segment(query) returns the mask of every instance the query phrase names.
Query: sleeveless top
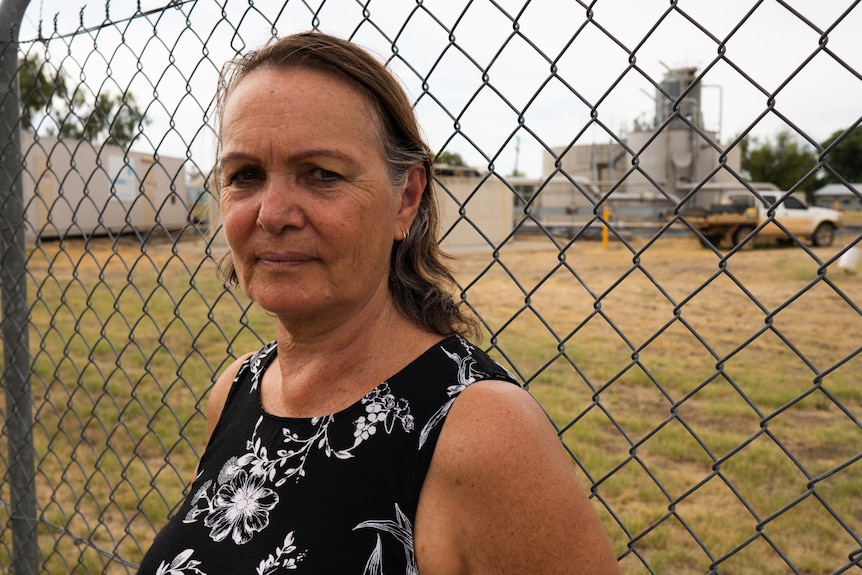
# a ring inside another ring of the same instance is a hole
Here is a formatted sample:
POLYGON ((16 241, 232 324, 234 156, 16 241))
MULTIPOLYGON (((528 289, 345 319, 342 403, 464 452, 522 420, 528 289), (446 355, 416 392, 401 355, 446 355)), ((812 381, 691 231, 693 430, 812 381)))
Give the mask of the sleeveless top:
POLYGON ((417 574, 413 543, 413 529, 420 492, 445 418, 457 395, 475 381, 494 379, 515 383, 514 377, 486 354, 456 335, 441 341, 353 405, 335 414, 311 418, 284 418, 266 413, 259 402, 259 379, 278 352, 274 341, 244 361, 233 383, 221 415, 199 464, 199 472, 184 503, 156 538, 137 572, 142 575, 295 574, 417 574))

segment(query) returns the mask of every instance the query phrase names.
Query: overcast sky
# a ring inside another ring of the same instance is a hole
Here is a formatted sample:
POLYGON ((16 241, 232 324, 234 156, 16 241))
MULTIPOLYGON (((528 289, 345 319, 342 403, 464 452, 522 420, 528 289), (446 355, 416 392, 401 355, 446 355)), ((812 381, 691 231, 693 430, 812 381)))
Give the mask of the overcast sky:
MULTIPOLYGON (((77 38, 67 47, 68 40, 51 41, 50 52, 55 61, 71 51, 74 61, 66 60, 63 67, 97 85, 105 79, 108 63, 116 88, 129 86, 142 102, 150 102, 155 91, 163 104, 149 107, 151 145, 164 155, 184 156, 187 147, 202 165, 212 156, 211 134, 200 129, 213 93, 219 65, 234 54, 267 42, 274 24, 279 35, 312 27, 314 16, 322 30, 353 39, 387 60, 395 39, 398 54, 391 65, 411 96, 432 149, 458 152, 471 164, 487 169, 490 160, 498 171, 508 175, 515 167, 531 176, 541 177, 542 147, 609 142, 610 136, 590 115, 622 137, 637 120, 653 118, 655 86, 671 68, 692 66, 705 71, 702 108, 706 128, 718 132, 725 144, 746 130, 763 139, 789 127, 781 115, 816 142, 858 122, 862 116, 862 6, 847 0, 742 1, 680 0, 673 10, 668 0, 596 0, 590 15, 582 3, 568 0, 425 0, 418 5, 414 0, 321 0, 255 2, 251 12, 247 0, 201 0, 170 9, 158 18, 159 39, 150 37, 156 17, 77 38), (774 94, 774 112, 766 111, 774 94), (118 48, 123 31, 126 45, 118 48)), ((32 38, 41 19, 44 36, 51 34, 55 17, 61 35, 78 27, 84 1, 32 0, 26 14, 21 40, 32 38)), ((84 27, 96 27, 105 20, 105 3, 87 0, 83 13, 84 27)), ((124 19, 136 12, 137 0, 110 1, 111 19, 124 19)), ((168 1, 140 1, 143 12, 162 6, 168 1)))

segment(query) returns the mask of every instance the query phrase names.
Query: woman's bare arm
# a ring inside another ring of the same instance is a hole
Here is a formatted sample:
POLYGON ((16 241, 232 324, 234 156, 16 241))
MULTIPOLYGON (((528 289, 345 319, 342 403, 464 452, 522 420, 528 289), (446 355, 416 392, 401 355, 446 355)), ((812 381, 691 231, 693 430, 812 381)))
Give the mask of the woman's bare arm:
POLYGON ((594 509, 577 479, 571 458, 562 445, 546 415, 532 397, 521 388, 501 382, 479 382, 468 387, 455 402, 443 428, 423 490, 417 522, 417 559, 420 570, 428 573, 519 574, 528 573, 610 575, 619 573, 619 567, 607 536, 594 509))

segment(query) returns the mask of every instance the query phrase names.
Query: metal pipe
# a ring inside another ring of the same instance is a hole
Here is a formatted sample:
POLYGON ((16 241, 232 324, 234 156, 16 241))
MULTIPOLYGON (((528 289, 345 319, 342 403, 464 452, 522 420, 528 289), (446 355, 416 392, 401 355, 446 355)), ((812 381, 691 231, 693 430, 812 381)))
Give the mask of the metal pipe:
POLYGON ((0 381, 6 392, 5 432, 8 446, 7 471, 10 499, 9 505, 12 534, 12 553, 11 572, 15 575, 36 575, 38 568, 37 506, 36 497, 33 436, 33 402, 31 392, 26 275, 25 216, 21 172, 23 163, 20 139, 21 115, 18 76, 18 34, 29 0, 0 0, 0 209, 0 296, 2 300, 2 317, 0 323, 4 360, 0 381))

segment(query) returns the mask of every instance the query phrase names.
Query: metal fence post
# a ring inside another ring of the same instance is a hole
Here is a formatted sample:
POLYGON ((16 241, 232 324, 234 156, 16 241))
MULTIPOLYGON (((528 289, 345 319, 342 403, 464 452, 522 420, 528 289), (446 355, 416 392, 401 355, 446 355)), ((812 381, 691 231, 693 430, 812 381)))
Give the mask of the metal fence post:
POLYGON ((8 446, 8 480, 10 488, 10 508, 13 554, 11 572, 16 575, 35 575, 38 571, 38 551, 33 434, 33 408, 30 383, 30 363, 28 329, 28 307, 26 283, 26 263, 23 191, 21 179, 22 154, 20 140, 20 102, 17 76, 18 62, 18 35, 22 19, 29 0, 0 0, 0 110, 0 227, 0 295, 2 299, 2 316, 0 324, 4 355, 2 383, 6 393, 6 431, 8 446))

